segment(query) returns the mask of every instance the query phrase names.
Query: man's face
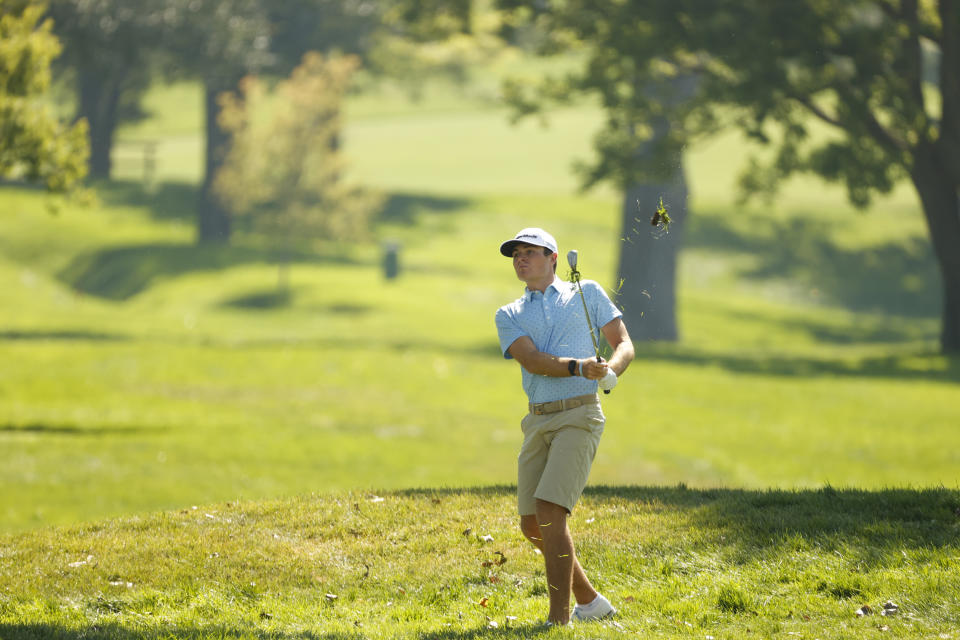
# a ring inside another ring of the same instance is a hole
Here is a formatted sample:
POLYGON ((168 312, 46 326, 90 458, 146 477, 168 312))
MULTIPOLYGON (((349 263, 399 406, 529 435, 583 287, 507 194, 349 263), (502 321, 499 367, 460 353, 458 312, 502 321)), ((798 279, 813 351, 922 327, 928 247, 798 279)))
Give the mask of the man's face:
POLYGON ((546 255, 544 247, 521 243, 515 246, 512 253, 513 263, 518 279, 527 282, 543 280, 548 278, 552 281, 554 272, 553 265, 556 259, 556 254, 546 255))

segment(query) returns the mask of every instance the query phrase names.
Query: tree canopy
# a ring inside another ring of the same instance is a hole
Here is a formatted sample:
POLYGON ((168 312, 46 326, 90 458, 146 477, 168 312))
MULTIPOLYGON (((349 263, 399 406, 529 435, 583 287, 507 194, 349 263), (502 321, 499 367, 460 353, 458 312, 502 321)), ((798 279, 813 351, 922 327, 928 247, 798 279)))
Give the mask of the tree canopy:
POLYGON ((960 4, 954 0, 722 0, 656 0, 623 3, 616 0, 544 0, 534 12, 515 0, 501 0, 500 6, 525 14, 547 35, 546 44, 556 49, 572 42, 584 45, 589 59, 581 72, 544 84, 534 95, 511 86, 511 98, 523 112, 536 110, 545 98, 562 98, 573 90, 598 93, 609 117, 596 139, 597 159, 583 170, 586 185, 607 179, 623 185, 662 175, 667 159, 698 140, 735 126, 772 154, 748 161, 740 183, 746 192, 775 192, 776 186, 793 173, 808 172, 845 185, 851 203, 865 208, 875 194, 889 192, 898 181, 910 178, 920 198, 944 284, 943 350, 960 352, 960 219, 957 194, 960 187, 960 4), (678 77, 696 78, 694 95, 684 100, 670 100, 678 77), (810 135, 812 121, 826 122, 835 134, 828 137, 810 135), (651 124, 664 117, 671 124, 666 135, 654 137, 651 124), (651 140, 654 153, 640 157, 637 146, 651 140))
MULTIPOLYGON (((284 251, 318 239, 337 240, 362 238, 367 234, 369 217, 380 204, 379 197, 347 182, 343 176, 342 151, 331 141, 338 137, 340 129, 340 102, 358 62, 355 57, 325 57, 311 51, 289 77, 278 84, 276 91, 280 99, 266 121, 257 120, 257 113, 264 110, 265 91, 262 82, 251 75, 242 81, 239 95, 229 92, 222 94, 219 124, 231 139, 229 151, 214 181, 214 191, 236 217, 249 219, 253 227, 265 235, 284 251)), ((287 286, 281 275, 281 287, 287 286)))
POLYGON ((53 191, 65 191, 74 187, 86 174, 86 127, 83 121, 68 127, 59 121, 45 102, 45 95, 49 87, 51 62, 60 52, 60 44, 51 32, 51 22, 43 20, 44 8, 31 2, 11 0, 0 0, 0 176, 14 176, 41 183, 53 191))

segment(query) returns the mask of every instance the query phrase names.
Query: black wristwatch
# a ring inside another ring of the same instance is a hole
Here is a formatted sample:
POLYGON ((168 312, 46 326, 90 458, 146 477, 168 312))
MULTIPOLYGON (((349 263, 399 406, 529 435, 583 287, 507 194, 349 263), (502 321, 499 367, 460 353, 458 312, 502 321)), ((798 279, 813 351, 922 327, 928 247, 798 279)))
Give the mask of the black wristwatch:
POLYGON ((571 359, 568 363, 568 370, 571 376, 577 376, 577 360, 571 359))

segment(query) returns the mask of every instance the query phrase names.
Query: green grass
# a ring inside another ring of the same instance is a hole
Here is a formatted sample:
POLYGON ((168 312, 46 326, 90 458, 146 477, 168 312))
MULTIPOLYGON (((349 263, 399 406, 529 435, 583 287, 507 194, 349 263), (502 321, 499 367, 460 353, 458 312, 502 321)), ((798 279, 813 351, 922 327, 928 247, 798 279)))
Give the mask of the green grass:
POLYGON ((486 487, 469 490, 427 489, 384 493, 326 493, 279 501, 217 503, 84 526, 34 532, 0 540, 0 635, 8 640, 31 638, 538 638, 652 638, 954 638, 960 622, 958 544, 960 493, 943 489, 762 491, 733 489, 598 487, 590 490, 571 519, 580 557, 601 589, 621 611, 615 620, 550 631, 539 627, 545 615, 545 581, 540 558, 518 533, 510 487, 486 487), (887 600, 899 605, 899 615, 857 617, 854 612, 866 604, 878 613, 887 600))
MULTIPOLYGON (((155 88, 147 97, 155 117, 120 132, 121 141, 158 140, 158 184, 144 188, 136 155, 118 161, 118 181, 99 185, 100 205, 86 209, 69 204, 52 216, 41 192, 6 185, 0 191, 0 509, 0 637, 527 637, 544 612, 539 563, 518 537, 510 494, 524 399, 516 366, 499 356, 492 313, 521 289, 495 247, 522 226, 546 225, 565 247, 579 248, 583 273, 612 287, 621 233, 617 198, 609 190, 577 195, 569 163, 586 155, 599 114, 587 103, 560 110, 546 129, 531 121, 512 129, 483 82, 479 89, 430 86, 419 104, 388 87, 351 97, 346 141, 355 176, 389 196, 370 243, 318 246, 294 257, 291 295, 277 298, 275 254, 257 238, 239 233, 230 247, 194 247, 200 93, 188 85, 155 88), (401 276, 383 279, 381 242, 399 241, 401 276), (494 549, 511 558, 497 584, 476 566, 494 549), (494 535, 494 548, 461 533, 467 527, 494 535)), ((586 564, 621 607, 624 631, 659 637, 882 637, 885 623, 901 637, 954 637, 957 625, 956 530, 960 361, 937 354, 939 286, 920 214, 910 192, 900 190, 865 213, 852 212, 837 189, 796 179, 773 204, 735 205, 732 183, 742 144, 731 134, 687 154, 693 199, 680 268, 680 343, 638 345, 638 359, 604 403, 608 424, 590 482, 595 486, 573 523, 586 564), (895 620, 853 617, 854 608, 897 599, 907 614, 895 620)), ((624 636, 616 627, 596 627, 571 637, 624 636)))

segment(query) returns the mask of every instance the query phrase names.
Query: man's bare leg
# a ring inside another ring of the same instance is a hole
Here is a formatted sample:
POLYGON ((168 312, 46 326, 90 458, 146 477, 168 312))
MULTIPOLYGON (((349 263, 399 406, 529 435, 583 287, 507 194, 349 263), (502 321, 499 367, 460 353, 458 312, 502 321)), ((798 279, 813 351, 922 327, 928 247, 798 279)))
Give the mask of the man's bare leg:
MULTIPOLYGON (((578 604, 588 604, 596 598, 598 593, 592 586, 574 552, 572 591, 578 604)), ((538 523, 535 515, 521 516, 520 526, 524 536, 543 553, 543 544, 538 523)))
POLYGON ((578 603, 585 604, 593 601, 598 594, 591 584, 576 557, 571 536, 567 524, 567 513, 565 508, 549 502, 537 500, 537 515, 521 516, 521 528, 525 536, 540 549, 544 556, 550 599, 550 613, 548 619, 553 622, 566 623, 569 619, 569 602, 571 589, 578 603))

